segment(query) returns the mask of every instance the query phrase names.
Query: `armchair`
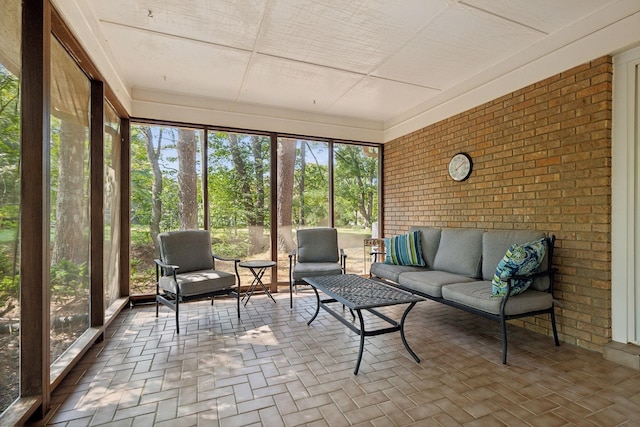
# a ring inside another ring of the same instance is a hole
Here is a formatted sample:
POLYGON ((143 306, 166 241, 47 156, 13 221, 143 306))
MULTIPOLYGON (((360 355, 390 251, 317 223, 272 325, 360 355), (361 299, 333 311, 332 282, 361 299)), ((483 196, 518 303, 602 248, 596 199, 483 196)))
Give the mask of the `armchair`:
POLYGON ((343 250, 338 248, 338 237, 336 228, 313 228, 311 229, 302 229, 297 231, 297 250, 292 251, 289 258, 290 307, 293 308, 293 290, 295 286, 304 284, 302 278, 307 277, 340 274, 344 274, 346 269, 346 255, 343 250))
POLYGON ((237 314, 240 319, 240 296, 238 267, 239 259, 221 257, 211 253, 211 238, 208 230, 183 230, 163 233, 158 234, 160 258, 155 260, 156 268, 156 317, 158 316, 159 304, 165 305, 176 313, 176 330, 179 335, 179 307, 180 303, 198 299, 211 298, 212 305, 215 296, 226 295, 234 295, 237 300, 237 314), (234 261, 235 275, 227 272, 216 270, 215 260, 234 261))

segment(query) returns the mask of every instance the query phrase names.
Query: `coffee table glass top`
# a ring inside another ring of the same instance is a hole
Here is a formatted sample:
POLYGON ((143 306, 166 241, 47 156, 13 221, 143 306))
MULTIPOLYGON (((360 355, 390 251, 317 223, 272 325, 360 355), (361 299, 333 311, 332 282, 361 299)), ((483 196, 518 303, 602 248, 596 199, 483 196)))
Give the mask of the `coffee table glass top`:
POLYGON ((355 310, 409 303, 421 301, 425 299, 410 293, 379 282, 356 275, 348 274, 341 275, 321 276, 303 278, 303 280, 343 304, 348 308, 355 310))

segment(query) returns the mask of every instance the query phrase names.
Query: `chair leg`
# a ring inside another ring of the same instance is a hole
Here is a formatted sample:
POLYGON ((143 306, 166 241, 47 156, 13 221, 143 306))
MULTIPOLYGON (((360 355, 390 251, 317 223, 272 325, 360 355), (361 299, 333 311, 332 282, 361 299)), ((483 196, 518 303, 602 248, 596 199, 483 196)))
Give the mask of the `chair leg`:
POLYGON ((238 284, 238 288, 236 293, 237 305, 237 318, 240 319, 240 284, 238 284))
POLYGON ((291 279, 289 283, 290 291, 290 307, 292 310, 293 304, 293 285, 291 279))
POLYGON ((179 301, 177 295, 176 298, 175 306, 176 318, 176 333, 179 334, 179 301))

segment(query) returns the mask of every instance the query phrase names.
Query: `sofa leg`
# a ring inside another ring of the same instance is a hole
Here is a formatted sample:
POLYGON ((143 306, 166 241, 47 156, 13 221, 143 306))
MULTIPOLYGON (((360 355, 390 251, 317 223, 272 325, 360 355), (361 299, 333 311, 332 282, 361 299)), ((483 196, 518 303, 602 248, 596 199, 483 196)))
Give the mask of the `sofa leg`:
POLYGON ((558 346, 560 345, 557 330, 555 318, 555 313, 553 307, 552 308, 550 313, 550 317, 551 319, 553 336, 554 336, 555 345, 558 346))
POLYGON ((503 354, 502 359, 502 363, 505 364, 507 363, 507 332, 506 327, 507 329, 506 321, 503 317, 500 321, 501 325, 502 333, 502 348, 503 354))

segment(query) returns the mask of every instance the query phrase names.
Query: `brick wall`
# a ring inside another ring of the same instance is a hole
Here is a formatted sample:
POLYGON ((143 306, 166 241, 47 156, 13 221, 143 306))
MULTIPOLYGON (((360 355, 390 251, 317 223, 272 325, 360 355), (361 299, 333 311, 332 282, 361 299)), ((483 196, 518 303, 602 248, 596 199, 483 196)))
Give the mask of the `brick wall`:
MULTIPOLYGON (((561 340, 600 352, 611 336, 610 245, 611 205, 611 128, 612 62, 610 57, 602 57, 392 141, 384 145, 384 235, 389 236, 405 232, 410 225, 427 225, 445 227, 470 227, 486 229, 537 229, 556 235, 555 265, 559 268, 554 295, 558 301, 556 311, 561 340), (446 168, 450 159, 456 152, 466 152, 473 157, 473 172, 467 181, 455 182, 449 178, 446 168)), ((514 322, 522 326, 550 335, 548 315, 514 322)))

